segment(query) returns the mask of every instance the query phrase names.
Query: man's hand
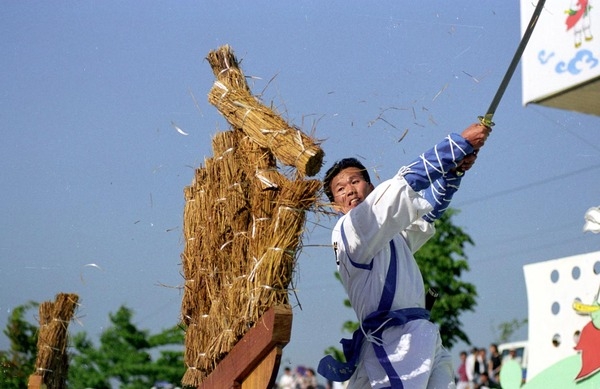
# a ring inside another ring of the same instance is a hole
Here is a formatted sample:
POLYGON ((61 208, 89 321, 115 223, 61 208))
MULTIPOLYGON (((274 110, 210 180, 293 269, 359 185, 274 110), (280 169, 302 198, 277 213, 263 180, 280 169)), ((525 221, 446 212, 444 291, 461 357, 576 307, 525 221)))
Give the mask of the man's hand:
POLYGON ((458 162, 457 167, 453 170, 460 175, 472 168, 477 158, 478 151, 484 144, 492 130, 491 127, 488 127, 480 123, 476 123, 471 125, 462 132, 461 136, 474 147, 474 152, 465 156, 462 160, 458 162))
POLYGON ((474 165, 475 161, 477 158, 477 152, 475 152, 465 156, 462 160, 458 162, 457 166, 455 169, 455 171, 464 173, 465 172, 469 170, 474 165))
POLYGON ((492 130, 491 127, 487 127, 480 123, 475 123, 466 128, 460 135, 471 144, 477 152, 484 144, 492 130))

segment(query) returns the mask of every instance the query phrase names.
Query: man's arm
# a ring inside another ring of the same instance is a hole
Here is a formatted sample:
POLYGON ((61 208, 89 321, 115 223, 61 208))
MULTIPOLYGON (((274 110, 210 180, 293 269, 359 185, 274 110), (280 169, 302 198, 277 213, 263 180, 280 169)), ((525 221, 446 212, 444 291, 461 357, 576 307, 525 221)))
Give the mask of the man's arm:
MULTIPOLYGON (((451 177, 451 171, 462 165, 467 156, 483 145, 481 132, 490 132, 484 126, 476 124, 463 131, 462 135, 454 134, 449 135, 441 142, 418 158, 411 164, 401 169, 397 176, 377 186, 362 203, 348 213, 340 225, 340 234, 347 254, 353 262, 362 263, 369 262, 378 251, 391 240, 394 235, 404 231, 430 211, 433 205, 419 194, 421 190, 431 186, 431 183, 444 176, 451 177)), ((426 232, 419 225, 419 233, 426 232)))
POLYGON ((443 141, 430 150, 423 154, 409 166, 409 171, 405 174, 405 178, 411 187, 416 191, 425 190, 424 196, 434 209, 423 218, 430 223, 440 217, 447 208, 454 194, 458 190, 463 174, 471 168, 476 160, 478 151, 484 144, 491 130, 490 128, 479 124, 473 124, 463 131, 461 135, 452 134, 443 141))
POLYGON ((419 192, 431 186, 431 184, 451 171, 459 166, 459 162, 467 155, 474 152, 473 146, 464 138, 460 135, 456 134, 450 134, 441 142, 421 155, 406 167, 403 173, 404 177, 413 190, 419 192))
POLYGON ((430 187, 425 190, 424 195, 425 199, 433 206, 433 210, 423 216, 424 220, 432 224, 436 219, 440 218, 449 206, 454 194, 459 188, 462 177, 451 171, 450 173, 436 180, 430 187))

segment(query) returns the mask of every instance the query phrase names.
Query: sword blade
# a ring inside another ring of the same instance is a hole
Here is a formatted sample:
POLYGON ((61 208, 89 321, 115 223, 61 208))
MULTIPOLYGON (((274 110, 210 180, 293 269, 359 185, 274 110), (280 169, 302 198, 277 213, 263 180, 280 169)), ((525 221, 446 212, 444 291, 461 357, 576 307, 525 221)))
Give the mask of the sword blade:
POLYGON ((492 119, 506 89, 514 73, 536 25, 546 0, 539 0, 526 29, 509 66, 493 99, 485 115, 478 117, 480 122, 485 125, 490 127, 494 125, 492 119))

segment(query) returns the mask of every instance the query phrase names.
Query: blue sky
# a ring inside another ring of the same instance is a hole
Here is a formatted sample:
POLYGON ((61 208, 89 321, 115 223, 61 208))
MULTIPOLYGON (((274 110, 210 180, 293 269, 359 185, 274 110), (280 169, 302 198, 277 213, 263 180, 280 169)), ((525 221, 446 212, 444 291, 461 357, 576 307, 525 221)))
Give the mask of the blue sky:
MULTIPOLYGON (((421 2, 267 1, 228 3, 211 1, 149 2, 6 2, 0 19, 0 112, 2 131, 0 185, 0 325, 3 329, 12 308, 31 300, 48 301, 61 291, 80 294, 79 323, 70 327, 96 337, 108 323, 108 314, 124 304, 133 309, 137 326, 156 332, 177 323, 181 298, 179 257, 182 250, 183 188, 191 183, 195 167, 212 155, 210 140, 215 133, 229 126, 206 99, 214 78, 204 56, 225 43, 232 46, 256 94, 277 108, 285 119, 324 140, 325 166, 344 156, 361 157, 378 182, 392 176, 398 168, 450 132, 459 132, 487 109, 520 39, 519 2, 426 0, 421 2), (190 135, 178 133, 172 123, 190 135)), ((599 204, 600 140, 599 117, 521 103, 521 76, 518 69, 497 111, 494 130, 473 171, 466 177, 453 205, 461 211, 455 220, 476 242, 467 252, 471 270, 463 279, 476 284, 479 294, 477 310, 462 316, 464 327, 475 345, 484 346, 496 340, 498 323, 527 317, 527 300, 522 268, 524 264, 600 250, 600 237, 582 231, 584 211, 599 204)), ((315 366, 327 347, 338 343, 342 323, 354 314, 342 305, 345 293, 334 278, 335 262, 327 246, 332 219, 313 214, 297 269, 295 287, 302 309, 295 307, 292 340, 284 351, 283 364, 315 366)), ((454 355, 467 346, 461 344, 452 349, 454 355)), ((9 345, 2 335, 0 350, 9 345)), ((525 339, 525 328, 515 336, 525 339)))

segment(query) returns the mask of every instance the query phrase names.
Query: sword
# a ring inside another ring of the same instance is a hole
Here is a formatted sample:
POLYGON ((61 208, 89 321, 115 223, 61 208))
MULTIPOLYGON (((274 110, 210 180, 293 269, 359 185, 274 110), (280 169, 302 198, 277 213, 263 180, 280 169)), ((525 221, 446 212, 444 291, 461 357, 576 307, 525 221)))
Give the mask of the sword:
POLYGON ((535 27, 545 3, 545 0, 539 0, 528 25, 514 55, 510 64, 492 101, 485 115, 478 117, 480 123, 491 128, 495 124, 492 119, 506 89, 520 60, 535 27))

